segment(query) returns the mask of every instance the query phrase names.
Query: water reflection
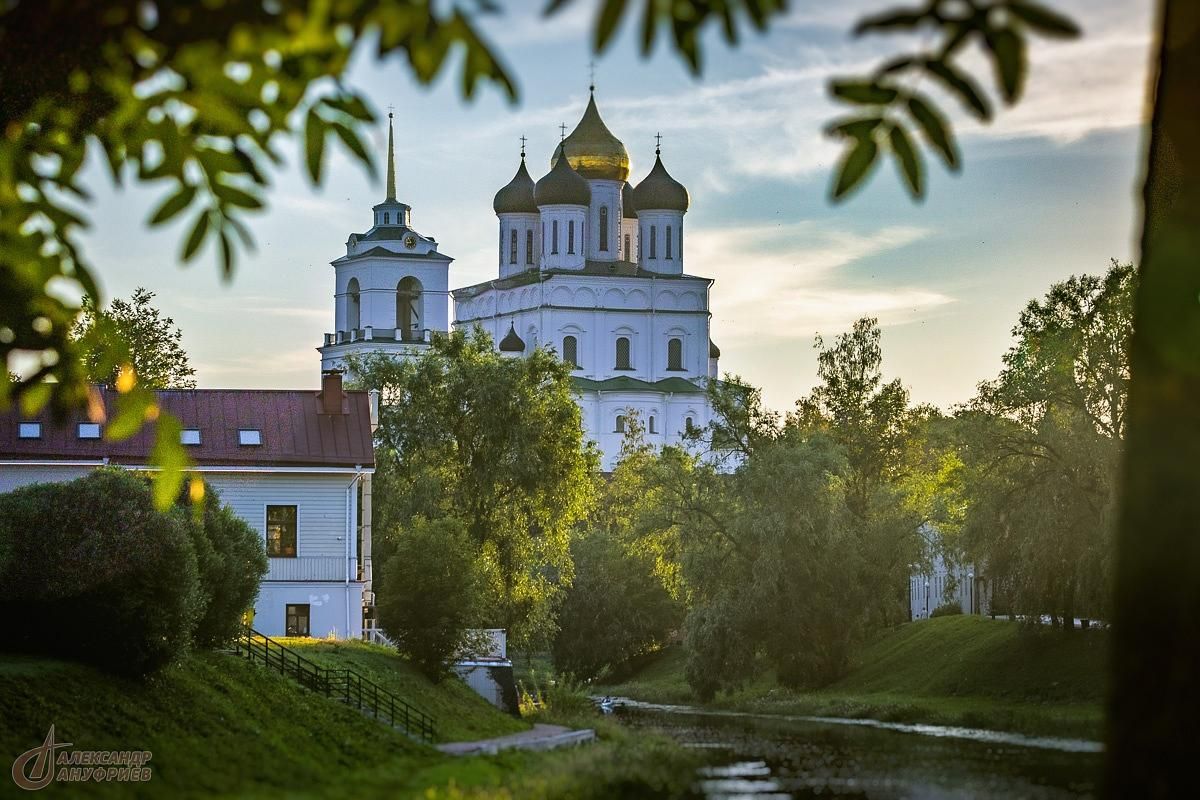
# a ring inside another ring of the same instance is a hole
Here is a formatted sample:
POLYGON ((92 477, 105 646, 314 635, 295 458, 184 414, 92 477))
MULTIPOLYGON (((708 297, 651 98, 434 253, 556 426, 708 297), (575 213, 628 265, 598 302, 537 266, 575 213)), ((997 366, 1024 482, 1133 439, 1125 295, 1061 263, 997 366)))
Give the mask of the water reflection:
POLYGON ((673 708, 620 705, 615 710, 624 724, 660 731, 689 746, 715 751, 712 765, 700 770, 694 789, 695 798, 754 798, 860 797, 865 798, 1073 798, 1094 796, 1101 760, 1094 747, 1077 750, 1051 749, 1004 741, 922 735, 885 728, 759 715, 713 714, 673 708))

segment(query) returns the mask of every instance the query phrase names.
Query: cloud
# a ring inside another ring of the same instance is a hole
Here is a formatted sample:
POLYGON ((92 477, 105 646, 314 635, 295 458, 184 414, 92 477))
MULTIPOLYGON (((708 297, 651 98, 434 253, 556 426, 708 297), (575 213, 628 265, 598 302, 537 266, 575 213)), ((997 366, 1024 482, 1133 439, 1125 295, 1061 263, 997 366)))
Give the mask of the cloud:
POLYGON ((865 234, 836 230, 808 221, 791 224, 767 226, 744 226, 693 231, 688 234, 686 264, 687 272, 716 279, 710 301, 721 340, 733 346, 751 342, 761 348, 771 341, 804 338, 817 332, 842 330, 863 315, 878 316, 884 326, 902 324, 926 315, 932 309, 955 302, 952 297, 930 288, 905 286, 857 288, 847 283, 841 268, 867 258, 898 249, 929 237, 930 231, 918 227, 890 226, 865 234))

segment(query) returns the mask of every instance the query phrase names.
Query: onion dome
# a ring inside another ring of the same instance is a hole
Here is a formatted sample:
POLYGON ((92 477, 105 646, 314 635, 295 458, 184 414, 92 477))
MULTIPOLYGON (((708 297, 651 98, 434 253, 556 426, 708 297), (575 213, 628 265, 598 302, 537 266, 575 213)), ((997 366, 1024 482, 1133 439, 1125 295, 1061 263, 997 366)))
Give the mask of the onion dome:
POLYGON ((638 210, 667 210, 686 212, 689 205, 689 197, 686 188, 671 177, 662 163, 661 156, 656 154, 656 160, 653 168, 645 179, 644 178, 632 192, 638 210))
POLYGON ((534 183, 526 168, 524 157, 522 157, 520 165, 512 180, 497 192, 494 199, 493 207, 496 214, 515 213, 537 213, 537 205, 534 199, 534 183))
MULTIPOLYGON (((613 135, 600 117, 593 94, 580 121, 572 132, 563 141, 561 146, 575 170, 586 179, 627 180, 630 169, 629 155, 623 143, 613 135)), ((559 160, 557 150, 551 160, 552 166, 559 160)))
MULTIPOLYGON (((586 180, 572 168, 569 159, 559 158, 548 174, 543 177, 536 183, 534 191, 535 202, 538 207, 550 205, 571 205, 588 206, 591 198, 591 190, 586 180)), ((558 149, 562 148, 561 143, 558 149)))
POLYGON ((633 189, 628 183, 624 183, 622 190, 622 197, 623 219, 637 219, 637 212, 633 189))
POLYGON ((516 332, 514 324, 510 322, 510 330, 501 341, 498 348, 502 352, 524 352, 526 345, 516 332))
POLYGON ((721 354, 720 350, 710 338, 709 347, 709 358, 714 359, 719 358, 721 354))

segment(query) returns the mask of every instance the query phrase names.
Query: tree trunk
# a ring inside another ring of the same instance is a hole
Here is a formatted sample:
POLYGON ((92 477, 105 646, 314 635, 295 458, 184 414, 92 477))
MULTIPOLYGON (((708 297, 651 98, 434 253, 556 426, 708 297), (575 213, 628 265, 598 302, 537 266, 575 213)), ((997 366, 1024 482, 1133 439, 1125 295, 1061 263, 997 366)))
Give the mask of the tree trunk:
POLYGON ((1135 312, 1127 442, 1123 471, 1112 647, 1112 691, 1109 705, 1106 789, 1111 797, 1178 797, 1192 794, 1200 752, 1200 513, 1196 503, 1200 493, 1200 4, 1193 0, 1164 0, 1160 5, 1160 51, 1143 202, 1145 212, 1135 312))

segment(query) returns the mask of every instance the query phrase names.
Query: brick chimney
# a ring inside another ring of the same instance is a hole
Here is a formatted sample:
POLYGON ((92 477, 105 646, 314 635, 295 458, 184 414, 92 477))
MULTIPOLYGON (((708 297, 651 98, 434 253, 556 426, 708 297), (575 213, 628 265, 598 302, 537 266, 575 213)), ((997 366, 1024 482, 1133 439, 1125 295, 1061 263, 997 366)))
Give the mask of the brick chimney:
POLYGON ((329 370, 322 373, 322 385, 320 395, 321 413, 333 415, 343 415, 343 402, 342 373, 338 370, 329 370))

